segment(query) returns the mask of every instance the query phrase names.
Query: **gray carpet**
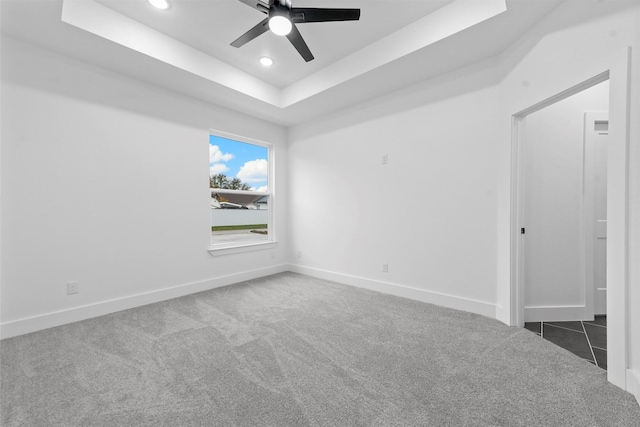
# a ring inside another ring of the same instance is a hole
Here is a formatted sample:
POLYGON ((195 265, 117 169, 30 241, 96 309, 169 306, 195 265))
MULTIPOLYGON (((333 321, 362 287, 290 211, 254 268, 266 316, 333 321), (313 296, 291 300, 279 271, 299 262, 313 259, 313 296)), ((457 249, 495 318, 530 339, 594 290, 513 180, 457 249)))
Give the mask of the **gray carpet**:
POLYGON ((1 341, 2 426, 469 426, 640 426, 640 408, 632 396, 606 382, 606 372, 524 329, 512 328, 484 317, 350 287, 291 273, 285 273, 1 341))

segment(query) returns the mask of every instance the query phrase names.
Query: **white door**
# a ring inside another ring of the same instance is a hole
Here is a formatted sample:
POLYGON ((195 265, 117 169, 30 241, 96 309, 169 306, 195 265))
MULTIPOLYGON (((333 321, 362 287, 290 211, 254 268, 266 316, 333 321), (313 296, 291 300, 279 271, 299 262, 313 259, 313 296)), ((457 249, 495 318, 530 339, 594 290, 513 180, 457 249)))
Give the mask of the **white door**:
POLYGON ((594 315, 606 314, 606 256, 607 234, 607 154, 608 132, 608 113, 585 113, 585 237, 585 273, 587 284, 593 288, 593 298, 594 315))
POLYGON ((584 153, 584 111, 574 111, 575 100, 565 100, 571 108, 570 114, 563 114, 568 108, 560 103, 535 113, 526 118, 524 158, 523 226, 525 230, 524 239, 524 305, 526 322, 549 321, 567 321, 586 320, 585 315, 588 306, 584 282, 582 216, 583 171, 584 153))

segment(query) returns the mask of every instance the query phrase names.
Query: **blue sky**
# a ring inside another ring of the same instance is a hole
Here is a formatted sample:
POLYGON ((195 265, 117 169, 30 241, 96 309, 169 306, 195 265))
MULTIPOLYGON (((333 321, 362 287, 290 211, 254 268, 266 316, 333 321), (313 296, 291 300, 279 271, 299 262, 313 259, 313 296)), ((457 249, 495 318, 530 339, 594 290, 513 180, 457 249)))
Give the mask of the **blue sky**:
POLYGON ((237 178, 251 186, 255 191, 267 191, 268 159, 268 148, 210 135, 210 175, 221 173, 231 178, 237 178))

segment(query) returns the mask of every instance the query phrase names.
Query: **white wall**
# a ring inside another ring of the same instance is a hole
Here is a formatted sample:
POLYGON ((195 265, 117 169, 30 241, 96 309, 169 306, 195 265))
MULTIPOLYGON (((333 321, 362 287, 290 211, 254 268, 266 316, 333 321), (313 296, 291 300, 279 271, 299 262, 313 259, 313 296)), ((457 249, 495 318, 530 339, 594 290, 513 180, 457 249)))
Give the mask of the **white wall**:
POLYGON ((2 41, 2 278, 2 332, 4 337, 50 326, 283 270, 287 255, 280 244, 273 259, 269 250, 213 258, 207 251, 210 243, 210 215, 208 179, 209 128, 213 128, 275 143, 276 169, 276 208, 278 239, 286 242, 286 144, 284 128, 219 108, 4 37, 2 41), (79 281, 80 294, 66 296, 66 282, 79 281))
POLYGON ((525 321, 584 320, 584 314, 586 301, 584 282, 582 208, 584 161, 584 113, 588 111, 608 111, 609 83, 605 82, 527 116, 524 133, 524 210, 526 233, 524 237, 525 275, 525 321))
POLYGON ((628 279, 630 285, 628 291, 629 334, 630 344, 629 364, 630 370, 627 381, 628 388, 632 390, 640 405, 640 310, 637 309, 640 305, 640 112, 640 78, 638 77, 640 68, 640 9, 635 14, 636 41, 633 45, 631 70, 632 80, 630 103, 631 111, 629 165, 629 181, 630 185, 629 204, 629 264, 628 279))
POLYGON ((292 129, 290 136, 290 186, 292 250, 302 258, 293 257, 300 271, 409 297, 495 316, 496 268, 495 256, 496 230, 495 158, 500 148, 498 128, 497 69, 492 60, 390 96, 375 103, 311 124, 292 129), (383 263, 388 263, 388 273, 381 272, 383 263), (381 164, 384 155, 388 156, 388 165, 381 164))

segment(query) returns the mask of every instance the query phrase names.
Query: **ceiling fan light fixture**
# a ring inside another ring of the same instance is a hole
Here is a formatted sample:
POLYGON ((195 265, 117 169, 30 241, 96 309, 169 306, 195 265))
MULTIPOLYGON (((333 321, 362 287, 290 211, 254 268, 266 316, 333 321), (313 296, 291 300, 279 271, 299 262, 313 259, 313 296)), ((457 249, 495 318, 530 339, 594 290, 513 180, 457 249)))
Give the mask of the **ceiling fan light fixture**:
POLYGON ((293 26, 292 22, 286 17, 281 15, 273 15, 269 20, 269 29, 275 34, 281 36, 285 36, 289 34, 292 30, 293 26))
POLYGON ((168 0, 147 0, 149 4, 158 9, 165 10, 169 9, 170 8, 170 4, 168 0))

